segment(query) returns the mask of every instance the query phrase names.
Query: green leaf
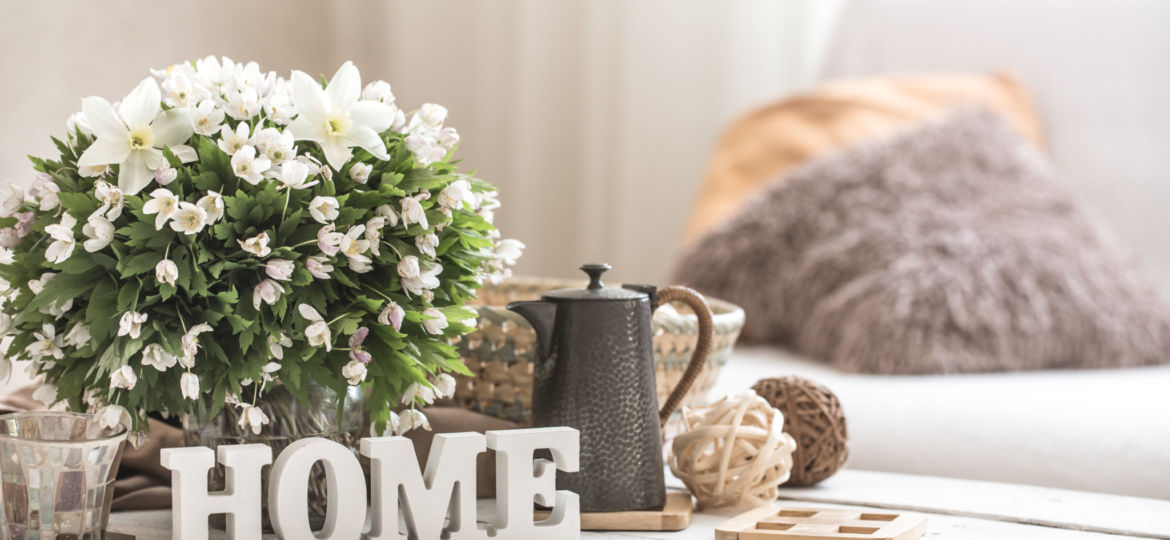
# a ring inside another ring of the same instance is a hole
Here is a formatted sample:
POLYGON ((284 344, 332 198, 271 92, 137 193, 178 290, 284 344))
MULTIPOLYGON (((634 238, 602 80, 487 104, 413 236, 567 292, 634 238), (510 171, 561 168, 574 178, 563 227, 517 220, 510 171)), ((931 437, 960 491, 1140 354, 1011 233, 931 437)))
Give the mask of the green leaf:
POLYGON ((119 263, 118 268, 122 277, 126 277, 143 274, 154 270, 155 266, 163 259, 163 254, 156 252, 145 252, 133 255, 119 263))
POLYGON ((118 312, 130 311, 136 304, 141 286, 137 279, 132 282, 122 285, 118 292, 117 302, 118 312))

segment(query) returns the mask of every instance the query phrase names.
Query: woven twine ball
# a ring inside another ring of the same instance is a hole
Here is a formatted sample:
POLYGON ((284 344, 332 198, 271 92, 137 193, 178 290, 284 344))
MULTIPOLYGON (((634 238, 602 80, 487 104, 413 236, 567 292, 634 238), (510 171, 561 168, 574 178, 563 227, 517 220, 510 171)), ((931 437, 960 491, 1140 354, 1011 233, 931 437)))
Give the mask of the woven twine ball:
POLYGON ((784 429, 797 440, 797 448, 793 456, 794 465, 787 486, 810 486, 830 477, 842 467, 848 458, 846 422, 839 400, 832 392, 817 383, 795 376, 759 380, 752 388, 773 406, 782 411, 787 421, 784 429))
POLYGON ((679 434, 673 441, 669 462, 672 471, 696 497, 700 507, 715 507, 733 504, 748 506, 765 506, 777 497, 779 485, 787 480, 793 464, 792 454, 796 447, 795 439, 783 432, 784 420, 783 414, 754 392, 748 391, 739 395, 729 396, 709 405, 697 407, 683 407, 679 434))

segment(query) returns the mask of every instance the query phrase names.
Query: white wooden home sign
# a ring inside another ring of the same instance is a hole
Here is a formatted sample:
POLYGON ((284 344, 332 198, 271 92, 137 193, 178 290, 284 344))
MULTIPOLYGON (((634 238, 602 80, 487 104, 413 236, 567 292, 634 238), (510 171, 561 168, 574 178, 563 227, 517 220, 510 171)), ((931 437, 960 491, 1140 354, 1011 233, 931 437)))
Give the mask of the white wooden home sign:
MULTIPOLYGON (((285 539, 381 540, 386 539, 516 540, 575 539, 581 537, 578 494, 555 490, 555 471, 577 472, 579 465, 579 432, 573 428, 553 427, 435 435, 425 470, 419 471, 412 442, 404 437, 363 438, 359 452, 371 461, 372 501, 367 509, 364 473, 352 451, 335 442, 319 438, 300 439, 281 452, 271 470, 268 497, 269 517, 277 535, 285 539), (495 520, 486 529, 477 525, 476 486, 476 456, 489 448, 495 450, 497 487, 495 520), (328 507, 324 528, 314 534, 307 519, 307 483, 312 465, 321 461, 327 473, 328 507), (533 503, 554 507, 550 516, 541 522, 534 521, 533 503), (534 459, 535 450, 549 449, 553 460, 534 459), (364 531, 367 511, 372 512, 370 530, 364 531), (400 512, 408 530, 400 533, 400 512)), ((218 462, 225 467, 225 490, 208 493, 207 476, 217 454, 205 447, 162 449, 161 464, 172 472, 173 538, 181 540, 208 539, 208 516, 225 513, 229 538, 241 540, 261 539, 261 470, 274 459, 269 446, 258 444, 218 446, 218 462)))

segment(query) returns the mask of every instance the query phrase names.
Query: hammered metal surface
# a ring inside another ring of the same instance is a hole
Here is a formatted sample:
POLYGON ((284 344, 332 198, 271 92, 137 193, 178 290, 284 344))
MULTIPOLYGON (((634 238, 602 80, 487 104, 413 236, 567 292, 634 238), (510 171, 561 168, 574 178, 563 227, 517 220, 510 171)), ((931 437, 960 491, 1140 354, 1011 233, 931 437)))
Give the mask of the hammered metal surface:
POLYGON ((572 474, 558 473, 558 488, 577 492, 582 512, 661 509, 665 502, 661 433, 654 368, 650 301, 643 299, 628 301, 556 302, 557 312, 551 340, 552 346, 549 357, 537 360, 534 372, 533 419, 534 426, 569 426, 580 430, 580 471, 572 474))

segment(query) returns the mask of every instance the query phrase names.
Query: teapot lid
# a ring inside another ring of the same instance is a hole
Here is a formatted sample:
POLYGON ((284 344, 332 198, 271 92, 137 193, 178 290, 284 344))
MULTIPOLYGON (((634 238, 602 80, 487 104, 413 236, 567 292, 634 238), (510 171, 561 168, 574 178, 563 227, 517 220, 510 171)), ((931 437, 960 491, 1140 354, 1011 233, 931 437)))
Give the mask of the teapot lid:
POLYGON ((580 269, 589 275, 590 281, 586 288, 570 288, 554 290, 544 294, 541 299, 548 300, 605 300, 624 301, 650 298, 646 291, 634 290, 621 287, 606 287, 601 279, 603 273, 611 268, 610 264, 600 263, 582 265, 580 269))

